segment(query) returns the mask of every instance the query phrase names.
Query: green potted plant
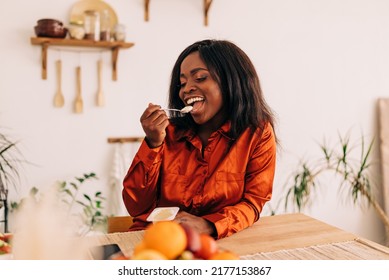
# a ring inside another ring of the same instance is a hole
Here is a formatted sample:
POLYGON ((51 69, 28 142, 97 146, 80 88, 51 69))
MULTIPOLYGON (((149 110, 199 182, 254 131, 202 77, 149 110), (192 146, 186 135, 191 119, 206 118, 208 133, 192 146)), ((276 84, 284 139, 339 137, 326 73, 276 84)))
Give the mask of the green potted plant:
POLYGON ((0 132, 0 211, 3 211, 3 220, 0 220, 0 223, 4 223, 4 232, 8 232, 8 198, 9 188, 12 186, 16 188, 18 180, 20 179, 20 175, 19 171, 22 160, 21 153, 17 146, 17 142, 13 141, 5 134, 0 132))
MULTIPOLYGON (((386 229, 388 239, 389 235, 389 218, 377 200, 372 189, 375 184, 372 179, 371 168, 372 164, 370 160, 371 153, 373 146, 373 140, 367 147, 363 136, 360 143, 356 145, 351 145, 349 135, 344 137, 340 136, 339 147, 331 148, 326 144, 319 145, 322 153, 319 158, 301 161, 297 168, 291 174, 286 182, 285 195, 279 202, 283 203, 286 210, 291 203, 294 208, 300 211, 310 202, 311 196, 315 190, 320 185, 319 178, 326 173, 333 173, 339 178, 340 188, 348 189, 350 198, 355 204, 358 203, 366 202, 374 208, 386 229), (360 152, 360 159, 353 158, 354 152, 360 152), (359 151, 354 150, 359 147, 359 151)), ((271 212, 275 215, 275 209, 271 212)), ((387 239, 386 243, 389 244, 387 239)))
POLYGON ((108 216, 104 212, 104 203, 105 197, 103 196, 101 191, 97 191, 92 195, 80 192, 81 186, 89 180, 98 179, 95 173, 91 172, 92 173, 83 174, 83 176, 75 177, 75 181, 65 181, 59 182, 59 187, 58 189, 62 199, 62 202, 66 204, 68 208, 68 215, 74 215, 80 219, 83 226, 80 230, 79 235, 85 235, 90 232, 94 231, 105 232, 106 230, 108 216), (75 204, 79 205, 81 208, 81 212, 71 213, 75 204))
MULTIPOLYGON (((97 190, 92 194, 83 190, 87 187, 86 183, 92 180, 97 180, 98 178, 94 172, 82 174, 82 176, 75 176, 73 181, 59 181, 54 186, 58 201, 57 202, 59 206, 63 204, 68 219, 76 223, 77 230, 77 234, 81 236, 86 235, 92 232, 106 232, 108 216, 104 212, 104 201, 106 200, 101 191, 97 190)), ((24 197, 17 202, 13 201, 10 204, 10 210, 17 212, 23 205, 26 199, 30 199, 38 205, 45 194, 41 192, 35 187, 31 187, 28 197, 24 197)))

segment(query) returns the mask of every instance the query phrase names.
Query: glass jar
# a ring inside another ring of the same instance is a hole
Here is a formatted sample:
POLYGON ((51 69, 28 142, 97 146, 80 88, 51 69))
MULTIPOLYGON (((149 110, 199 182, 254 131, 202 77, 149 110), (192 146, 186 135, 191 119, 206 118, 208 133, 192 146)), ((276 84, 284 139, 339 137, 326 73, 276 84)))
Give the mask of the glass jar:
POLYGON ((101 40, 100 39, 100 15, 97 11, 93 10, 86 10, 84 13, 84 21, 85 39, 97 41, 101 40))
POLYGON ((81 40, 84 39, 85 35, 85 31, 83 25, 74 24, 70 24, 68 29, 69 31, 70 38, 73 39, 81 40))
POLYGON ((101 12, 100 19, 100 40, 105 41, 110 41, 111 37, 111 27, 110 16, 108 10, 104 10, 101 12))
POLYGON ((125 41, 126 33, 126 29, 124 25, 122 24, 116 24, 114 28, 114 39, 117 41, 125 41))

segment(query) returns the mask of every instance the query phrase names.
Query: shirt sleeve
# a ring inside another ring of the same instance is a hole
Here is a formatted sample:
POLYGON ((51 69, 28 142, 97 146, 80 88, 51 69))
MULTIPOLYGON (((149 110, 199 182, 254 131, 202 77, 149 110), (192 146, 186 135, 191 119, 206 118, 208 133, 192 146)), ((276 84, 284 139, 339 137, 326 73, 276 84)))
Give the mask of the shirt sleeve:
POLYGON ((131 216, 136 217, 152 210, 156 206, 157 192, 157 184, 159 177, 159 172, 161 165, 163 149, 164 149, 164 144, 154 149, 149 148, 145 140, 143 140, 139 149, 135 156, 129 169, 123 181, 123 189, 122 194, 124 203, 127 210, 131 216))
POLYGON ((203 218, 213 223, 217 231, 215 238, 223 238, 250 226, 259 219, 259 217, 265 203, 271 199, 273 182, 274 178, 276 161, 276 143, 273 129, 269 123, 265 128, 259 140, 255 146, 247 165, 245 179, 245 190, 241 200, 237 204, 225 207, 215 213, 204 215, 203 218))

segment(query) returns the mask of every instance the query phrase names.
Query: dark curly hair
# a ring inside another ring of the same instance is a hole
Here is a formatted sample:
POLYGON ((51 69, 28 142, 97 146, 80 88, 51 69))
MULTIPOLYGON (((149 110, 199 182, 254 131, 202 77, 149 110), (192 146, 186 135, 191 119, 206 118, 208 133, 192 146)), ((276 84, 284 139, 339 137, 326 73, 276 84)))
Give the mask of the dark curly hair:
MULTIPOLYGON (((231 126, 230 137, 236 139, 248 126, 254 130, 259 127, 262 128, 267 121, 274 127, 274 115, 264 99, 257 73, 254 66, 246 53, 230 41, 222 40, 203 40, 194 43, 186 48, 179 56, 172 70, 169 92, 169 98, 168 102, 170 108, 181 108, 185 106, 183 102, 179 97, 180 86, 180 72, 181 64, 186 57, 190 54, 197 51, 207 67, 210 73, 221 89, 223 104, 226 107, 227 117, 231 122, 231 126)), ((191 128, 196 129, 197 125, 188 113, 185 117, 179 118, 173 115, 172 122, 180 128, 191 128)))

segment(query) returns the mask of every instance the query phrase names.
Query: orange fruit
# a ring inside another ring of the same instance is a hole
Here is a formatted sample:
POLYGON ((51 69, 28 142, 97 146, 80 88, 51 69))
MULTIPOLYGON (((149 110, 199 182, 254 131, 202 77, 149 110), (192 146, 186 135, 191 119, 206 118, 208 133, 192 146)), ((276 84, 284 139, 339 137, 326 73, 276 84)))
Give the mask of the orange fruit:
POLYGON ((218 252, 217 252, 210 257, 209 260, 238 260, 240 259, 239 256, 232 252, 228 251, 220 251, 218 252))
POLYGON ((161 221, 149 225, 146 229, 144 234, 143 241, 145 248, 150 249, 156 250, 165 255, 167 259, 176 259, 185 249, 187 245, 187 241, 186 234, 183 228, 177 223, 173 221, 161 221))
POLYGON ((142 249, 144 250, 140 250, 130 258, 133 260, 165 260, 168 258, 158 251, 151 249, 142 249))
POLYGON ((201 244, 200 249, 195 252, 194 253, 195 256, 199 258, 205 259, 209 259, 211 256, 217 252, 217 244, 214 238, 213 238, 209 235, 203 233, 201 234, 200 235, 200 242, 201 244))
POLYGON ((141 251, 145 249, 146 249, 146 247, 143 241, 142 241, 136 245, 134 249, 133 254, 136 254, 141 251))

